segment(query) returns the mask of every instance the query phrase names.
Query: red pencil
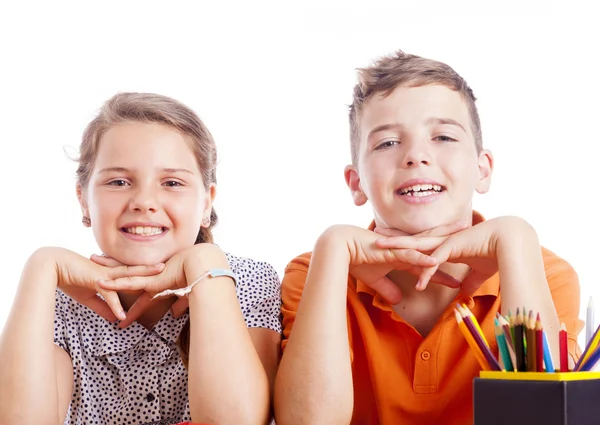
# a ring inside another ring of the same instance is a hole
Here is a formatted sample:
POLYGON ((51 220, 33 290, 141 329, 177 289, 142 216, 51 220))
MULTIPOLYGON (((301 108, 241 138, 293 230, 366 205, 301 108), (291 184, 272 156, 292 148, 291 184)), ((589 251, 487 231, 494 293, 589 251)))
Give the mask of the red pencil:
POLYGON ((535 327, 536 359, 536 368, 537 372, 544 372, 544 361, 543 338, 543 330, 539 312, 537 315, 535 327))
POLYGON ((561 329, 559 332, 559 343, 560 365, 560 372, 569 372, 568 359, 567 335, 566 327, 563 322, 561 325, 561 329))

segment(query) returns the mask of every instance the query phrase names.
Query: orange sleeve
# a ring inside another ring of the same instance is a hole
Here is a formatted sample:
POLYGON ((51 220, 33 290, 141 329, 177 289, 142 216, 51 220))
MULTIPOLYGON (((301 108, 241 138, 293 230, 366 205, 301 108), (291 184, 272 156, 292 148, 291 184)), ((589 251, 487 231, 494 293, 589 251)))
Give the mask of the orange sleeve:
POLYGON ((546 272, 547 280, 557 313, 560 322, 565 324, 568 336, 568 349, 573 358, 577 361, 581 355, 581 350, 577 342, 578 335, 584 326, 584 322, 579 318, 580 306, 580 289, 578 275, 570 264, 554 255, 546 264, 546 272))
POLYGON ((284 349, 287 344, 294 322, 306 280, 310 259, 310 254, 305 254, 296 258, 289 263, 285 270, 281 288, 282 305, 281 307, 283 332, 282 349, 284 349))

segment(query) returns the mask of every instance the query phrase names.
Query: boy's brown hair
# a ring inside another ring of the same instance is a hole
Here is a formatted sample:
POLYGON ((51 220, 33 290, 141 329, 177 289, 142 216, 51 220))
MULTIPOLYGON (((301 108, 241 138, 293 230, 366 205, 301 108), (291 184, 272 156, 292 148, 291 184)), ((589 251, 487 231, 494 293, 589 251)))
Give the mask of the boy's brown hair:
POLYGON ((384 97, 389 95, 398 86, 417 87, 433 84, 442 85, 460 93, 467 104, 471 119, 471 127, 478 154, 482 149, 482 137, 481 126, 473 92, 464 79, 449 66, 441 62, 406 53, 398 49, 394 54, 380 58, 367 68, 358 68, 358 82, 354 87, 352 104, 349 109, 351 148, 352 163, 357 166, 360 141, 360 130, 359 125, 360 115, 365 103, 374 95, 379 94, 384 97))

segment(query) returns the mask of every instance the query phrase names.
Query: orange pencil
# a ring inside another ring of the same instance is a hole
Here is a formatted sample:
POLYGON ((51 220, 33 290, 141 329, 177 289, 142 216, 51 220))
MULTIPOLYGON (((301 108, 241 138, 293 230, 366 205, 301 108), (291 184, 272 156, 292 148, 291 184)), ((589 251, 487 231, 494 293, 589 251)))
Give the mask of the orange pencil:
POLYGON ((459 311, 467 328, 473 337, 477 345, 484 356, 491 370, 495 370, 500 371, 502 369, 496 358, 490 349, 486 341, 484 336, 478 331, 467 309, 460 308, 460 306, 456 309, 459 311))
POLYGON ((464 312, 469 316, 475 327, 481 336, 485 344, 485 345, 489 347, 489 345, 481 328, 476 318, 470 310, 465 304, 462 304, 462 309, 459 309, 460 312, 464 312))

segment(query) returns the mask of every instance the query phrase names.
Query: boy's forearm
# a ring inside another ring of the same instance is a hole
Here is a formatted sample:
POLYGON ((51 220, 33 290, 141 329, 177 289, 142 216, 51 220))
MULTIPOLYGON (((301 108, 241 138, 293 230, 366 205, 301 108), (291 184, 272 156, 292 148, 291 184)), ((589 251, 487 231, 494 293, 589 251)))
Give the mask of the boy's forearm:
POLYGON ((53 337, 53 328, 55 308, 56 273, 53 261, 39 251, 31 256, 23 271, 15 299, 0 339, 0 417, 3 423, 19 423, 52 424, 62 423, 63 418, 58 418, 58 398, 53 337))
POLYGON ((332 232, 326 232, 316 243, 302 297, 292 331, 277 374, 275 389, 275 404, 276 420, 278 424, 349 424, 353 407, 353 396, 352 377, 346 313, 346 299, 349 263, 348 249, 343 237, 332 232))
MULTIPOLYGON (((188 384, 191 415, 194 422, 228 424, 266 424, 268 419, 270 398, 268 382, 264 368, 255 349, 242 315, 236 293, 234 282, 228 277, 207 278, 195 286, 189 296, 190 320, 190 328, 189 379, 188 384)), ((206 271, 205 263, 217 268, 228 268, 227 260, 221 253, 214 262, 207 258, 195 267, 186 267, 186 276, 189 283, 206 271)))
POLYGON ((553 359, 559 360, 559 350, 558 333, 560 329, 560 324, 546 277, 540 244, 535 230, 524 222, 516 229, 507 229, 506 238, 499 240, 498 253, 498 263, 501 285, 502 307, 502 314, 506 315, 509 310, 514 314, 517 308, 531 310, 540 314, 553 359))

